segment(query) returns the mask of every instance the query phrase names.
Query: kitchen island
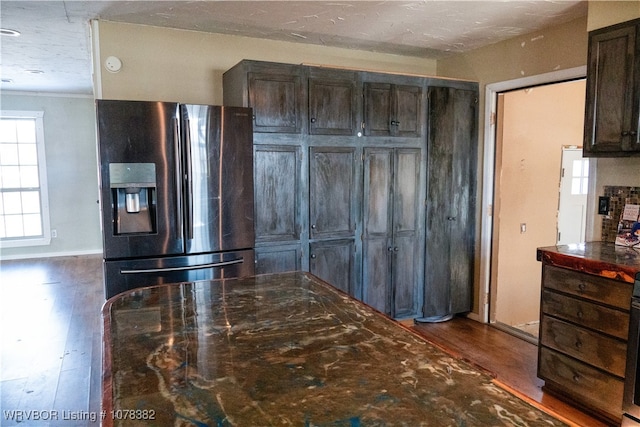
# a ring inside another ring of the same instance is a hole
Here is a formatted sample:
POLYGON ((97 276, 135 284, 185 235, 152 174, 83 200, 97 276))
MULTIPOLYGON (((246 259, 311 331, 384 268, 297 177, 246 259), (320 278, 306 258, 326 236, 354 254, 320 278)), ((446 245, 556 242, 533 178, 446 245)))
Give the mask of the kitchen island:
POLYGON ((443 425, 485 426, 490 425, 564 425, 559 421, 495 385, 490 375, 442 351, 398 323, 307 273, 294 272, 245 278, 162 285, 123 293, 107 301, 104 307, 103 401, 104 425, 241 426, 290 425, 296 426, 443 425))
POLYGON ((545 382, 544 390, 570 401, 583 409, 604 420, 618 424, 621 420, 632 290, 635 277, 640 271, 640 250, 602 242, 594 242, 577 245, 544 247, 537 250, 537 259, 542 262, 541 308, 539 339, 538 374, 545 382))

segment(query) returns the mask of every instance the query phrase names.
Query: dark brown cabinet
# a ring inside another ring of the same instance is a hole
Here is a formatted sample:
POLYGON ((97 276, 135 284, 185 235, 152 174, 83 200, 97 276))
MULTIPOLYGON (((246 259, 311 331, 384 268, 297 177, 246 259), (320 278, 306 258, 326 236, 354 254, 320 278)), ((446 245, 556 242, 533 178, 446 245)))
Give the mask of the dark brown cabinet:
POLYGON ((416 137, 420 136, 421 112, 421 104, 422 88, 418 86, 400 85, 387 83, 365 82, 364 87, 364 134, 368 136, 385 136, 416 137))
POLYGON ((420 316, 423 303, 441 305, 441 295, 447 294, 467 311, 469 305, 472 274, 458 256, 447 258, 447 275, 425 274, 425 265, 439 273, 442 256, 437 254, 425 264, 425 253, 427 177, 435 184, 440 180, 442 194, 438 195, 435 186, 431 190, 439 207, 444 201, 463 208, 458 224, 433 219, 431 232, 443 234, 430 249, 455 254, 466 249, 466 243, 473 240, 473 228, 467 228, 469 218, 476 218, 471 198, 475 193, 474 175, 466 168, 475 168, 475 145, 469 143, 476 131, 474 111, 463 107, 467 95, 449 105, 444 100, 429 112, 425 95, 428 87, 445 86, 457 94, 477 94, 477 84, 432 78, 322 67, 243 60, 223 75, 225 105, 252 107, 254 111, 254 153, 256 256, 256 272, 267 273, 299 269, 309 271, 353 296, 369 303, 392 317, 405 318, 420 316), (450 158, 437 153, 431 160, 427 146, 428 122, 435 130, 430 141, 452 150, 450 158), (448 182, 453 168, 457 171, 455 180, 448 182), (448 230, 437 230, 445 224, 448 230))
POLYGON ((302 157, 300 147, 294 146, 264 145, 254 145, 254 174, 255 226, 256 242, 274 242, 295 241, 300 238, 301 224, 300 224, 302 184, 301 175, 301 161, 302 157))
POLYGON ((419 185, 421 154, 420 149, 364 148, 364 195, 363 242, 363 301, 394 318, 408 317, 416 313, 416 295, 420 281, 418 276, 420 259, 414 255, 418 252, 419 238, 419 185))
POLYGON ((310 244, 309 251, 309 271, 320 278, 347 293, 355 297, 356 269, 355 262, 355 243, 354 239, 340 239, 314 242, 310 244))
POLYGON ((589 32, 589 41, 586 108, 584 139, 584 155, 593 157, 634 156, 640 155, 640 19, 589 32))
POLYGON ((350 147, 310 147, 310 192, 309 196, 310 204, 310 226, 309 235, 311 239, 346 237, 353 237, 355 231, 356 215, 355 208, 356 194, 355 161, 355 149, 350 147))
POLYGON ((428 93, 428 117, 427 154, 426 245, 424 321, 435 321, 444 319, 455 314, 470 311, 472 304, 473 272, 475 235, 475 197, 477 150, 477 91, 443 87, 431 87, 428 93))
POLYGON ((311 68, 309 72, 308 89, 309 111, 309 134, 316 135, 355 135, 357 127, 357 107, 356 78, 353 72, 318 69, 311 68))
POLYGON ((302 258, 302 251, 299 244, 291 245, 274 245, 259 247, 255 249, 255 270, 256 274, 276 273, 280 272, 295 271, 301 270, 302 258))
POLYGON ((623 394, 629 321, 629 311, 632 289, 631 284, 554 266, 543 263, 541 303, 541 318, 539 342, 538 376, 545 381, 545 390, 562 396, 609 420, 619 422, 622 414, 622 398, 623 394))
POLYGON ((252 107, 254 119, 253 131, 259 133, 292 133, 296 134, 302 132, 304 119, 303 108, 305 100, 302 74, 299 67, 287 64, 263 62, 242 62, 223 74, 223 86, 236 90, 225 91, 223 95, 225 105, 252 107))

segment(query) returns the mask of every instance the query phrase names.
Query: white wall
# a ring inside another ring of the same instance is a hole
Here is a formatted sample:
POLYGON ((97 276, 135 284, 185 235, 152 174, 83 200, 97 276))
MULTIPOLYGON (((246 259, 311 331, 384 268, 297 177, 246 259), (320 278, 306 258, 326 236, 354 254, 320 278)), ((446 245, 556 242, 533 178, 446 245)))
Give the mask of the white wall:
POLYGON ((94 100, 90 97, 80 97, 76 95, 44 95, 2 92, 0 99, 3 110, 25 110, 44 111, 44 131, 51 228, 56 230, 58 237, 52 239, 49 245, 24 248, 0 248, 0 259, 39 257, 57 255, 71 255, 102 252, 98 198, 97 155, 94 100))

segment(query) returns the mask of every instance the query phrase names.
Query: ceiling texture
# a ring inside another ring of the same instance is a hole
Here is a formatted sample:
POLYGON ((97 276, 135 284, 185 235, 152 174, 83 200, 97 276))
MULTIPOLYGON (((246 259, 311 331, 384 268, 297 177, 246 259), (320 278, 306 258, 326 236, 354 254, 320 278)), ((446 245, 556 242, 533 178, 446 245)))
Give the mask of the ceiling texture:
POLYGON ((483 1, 436 1, 153 1, 0 1, 0 27, 20 32, 19 36, 2 35, 0 39, 1 91, 50 92, 92 94, 90 20, 94 19, 294 42, 437 59, 470 50, 586 16, 588 2, 567 0, 553 1, 539 0, 483 1))

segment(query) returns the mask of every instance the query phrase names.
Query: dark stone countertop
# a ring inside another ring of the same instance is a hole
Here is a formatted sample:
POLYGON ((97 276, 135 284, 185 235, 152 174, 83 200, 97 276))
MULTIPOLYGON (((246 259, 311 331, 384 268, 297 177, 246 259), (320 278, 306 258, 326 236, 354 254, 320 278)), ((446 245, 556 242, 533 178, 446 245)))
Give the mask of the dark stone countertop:
POLYGON ((543 247, 537 249, 537 259, 543 263, 612 279, 623 281, 629 283, 634 283, 635 277, 640 271, 640 250, 603 242, 589 242, 583 244, 543 247))
POLYGON ((491 375, 442 351, 405 327, 307 273, 297 272, 238 279, 162 285, 124 293, 107 301, 103 309, 104 330, 103 355, 103 425, 214 426, 387 426, 396 425, 419 426, 464 425, 468 426, 507 425, 551 426, 564 424, 496 385, 491 375))

